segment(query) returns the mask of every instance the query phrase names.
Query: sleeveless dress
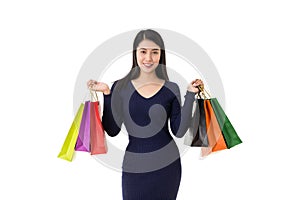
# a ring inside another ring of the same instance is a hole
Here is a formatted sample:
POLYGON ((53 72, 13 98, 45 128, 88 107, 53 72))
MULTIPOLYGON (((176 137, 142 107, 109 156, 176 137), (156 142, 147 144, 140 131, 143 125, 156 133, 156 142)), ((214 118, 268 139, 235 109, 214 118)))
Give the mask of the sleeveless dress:
POLYGON ((117 82, 116 80, 111 87, 111 93, 108 95, 104 95, 102 122, 104 129, 108 135, 113 137, 117 135, 120 131, 123 122, 128 133, 129 140, 124 157, 122 165, 122 192, 123 200, 175 200, 179 189, 181 178, 181 162, 178 148, 169 130, 169 126, 175 137, 181 138, 187 132, 192 115, 193 102, 195 101, 195 93, 186 90, 184 105, 181 107, 181 99, 179 87, 176 83, 170 81, 166 81, 159 91, 149 98, 142 96, 135 88, 131 81, 119 92, 114 92, 114 88, 117 82))

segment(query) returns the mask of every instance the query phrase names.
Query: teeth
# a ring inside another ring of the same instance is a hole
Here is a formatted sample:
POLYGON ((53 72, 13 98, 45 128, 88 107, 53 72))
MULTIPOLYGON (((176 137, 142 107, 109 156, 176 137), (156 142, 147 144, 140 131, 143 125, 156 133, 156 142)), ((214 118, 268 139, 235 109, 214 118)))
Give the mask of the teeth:
POLYGON ((147 67, 150 67, 154 64, 143 64, 147 67))

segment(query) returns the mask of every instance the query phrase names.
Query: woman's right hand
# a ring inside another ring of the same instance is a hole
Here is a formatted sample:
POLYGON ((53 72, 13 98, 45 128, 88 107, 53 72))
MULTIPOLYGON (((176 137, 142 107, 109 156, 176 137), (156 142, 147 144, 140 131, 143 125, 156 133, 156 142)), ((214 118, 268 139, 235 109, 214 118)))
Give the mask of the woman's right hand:
POLYGON ((95 91, 102 92, 106 95, 110 94, 110 90, 108 85, 107 84, 102 82, 98 82, 94 80, 89 80, 87 83, 88 88, 91 90, 95 91))

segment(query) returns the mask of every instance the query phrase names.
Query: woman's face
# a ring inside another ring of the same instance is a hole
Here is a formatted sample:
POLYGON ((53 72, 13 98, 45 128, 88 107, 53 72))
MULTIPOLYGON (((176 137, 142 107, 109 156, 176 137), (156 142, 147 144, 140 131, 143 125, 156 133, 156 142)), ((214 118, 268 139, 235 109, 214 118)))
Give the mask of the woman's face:
POLYGON ((148 73, 155 71, 159 63, 161 52, 160 48, 157 44, 150 40, 144 39, 146 40, 141 41, 137 48, 136 54, 138 66, 139 66, 141 71, 148 73))

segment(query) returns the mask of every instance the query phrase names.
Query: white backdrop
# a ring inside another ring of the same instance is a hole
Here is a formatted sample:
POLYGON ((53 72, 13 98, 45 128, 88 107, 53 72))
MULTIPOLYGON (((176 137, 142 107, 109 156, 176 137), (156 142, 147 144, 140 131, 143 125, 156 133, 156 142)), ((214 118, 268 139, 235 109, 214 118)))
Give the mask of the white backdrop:
POLYGON ((233 0, 223 1, 122 1, 15 1, 0 2, 0 45, 1 133, 1 163, 0 178, 1 188, 0 199, 121 199, 121 173, 106 167, 87 154, 78 152, 72 163, 56 158, 74 117, 73 106, 73 97, 74 85, 81 66, 89 54, 103 42, 116 35, 130 30, 148 28, 159 28, 172 30, 182 34, 198 43, 207 53, 215 64, 222 79, 226 97, 226 112, 244 143, 231 149, 212 155, 208 159, 198 160, 198 149, 189 149, 182 158, 182 180, 178 196, 178 200, 195 199, 271 199, 276 197, 282 199, 299 199, 300 195, 297 191, 299 183, 298 140, 299 99, 298 88, 299 82, 297 70, 300 65, 299 56, 300 36, 299 21, 300 15, 297 0, 273 1, 262 0, 242 1, 233 0))

